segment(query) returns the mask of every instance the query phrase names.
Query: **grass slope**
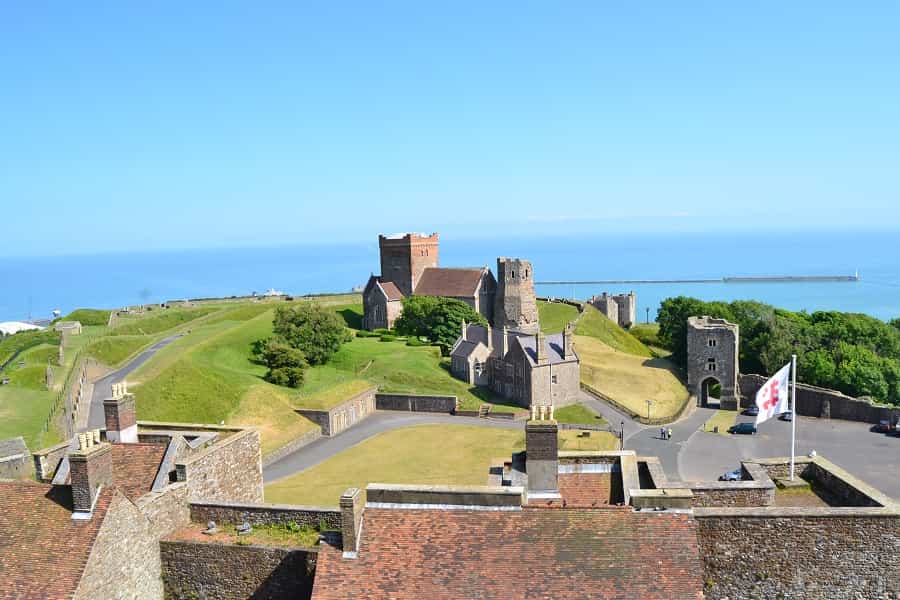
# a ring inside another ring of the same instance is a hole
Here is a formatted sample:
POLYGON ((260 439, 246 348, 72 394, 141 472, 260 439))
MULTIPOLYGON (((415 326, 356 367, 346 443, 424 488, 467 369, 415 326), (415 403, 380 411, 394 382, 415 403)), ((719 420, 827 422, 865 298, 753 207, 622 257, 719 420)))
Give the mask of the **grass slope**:
POLYGON ((614 350, 641 357, 653 357, 652 351, 637 339, 590 305, 586 305, 584 312, 576 327, 575 334, 595 338, 614 350))
POLYGON ((45 382, 47 361, 51 359, 54 363, 58 354, 58 347, 50 344, 40 344, 22 352, 12 364, 4 370, 0 376, 9 378, 11 383, 0 387, 0 439, 19 436, 24 438, 30 450, 35 450, 51 445, 59 440, 59 434, 51 427, 48 432, 41 431, 56 397, 56 392, 46 390, 45 382), (24 366, 19 366, 19 362, 25 362, 24 366))
POLYGON ((568 323, 577 318, 578 314, 577 308, 567 304, 542 301, 537 301, 541 331, 545 333, 558 333, 562 331, 568 323))
POLYGON ((688 391, 681 382, 677 371, 672 363, 662 358, 647 358, 615 350, 596 338, 580 335, 575 335, 575 346, 581 361, 581 381, 644 417, 648 414, 646 400, 653 399, 649 416, 656 418, 669 418, 675 415, 688 397, 688 391))
POLYGON ((92 357, 104 364, 113 367, 117 366, 143 347, 149 345, 153 340, 150 336, 132 335, 121 335, 119 336, 104 336, 94 341, 87 346, 85 351, 87 355, 92 357))
POLYGON ((73 311, 61 319, 65 321, 78 321, 84 326, 107 326, 111 312, 110 310, 104 310, 81 308, 73 311))
POLYGON ((486 485, 490 462, 495 458, 508 458, 514 452, 524 448, 524 432, 515 430, 456 425, 425 425, 394 430, 380 434, 346 450, 305 471, 265 485, 266 502, 335 506, 342 492, 349 487, 364 489, 368 483, 388 483, 486 485))
POLYGON ((187 309, 170 309, 160 312, 142 316, 122 318, 121 323, 111 331, 109 335, 151 335, 169 330, 214 312, 218 308, 211 306, 187 309))
POLYGON ((585 424, 604 425, 608 424, 604 418, 589 407, 579 403, 575 403, 558 409, 554 411, 554 417, 557 422, 565 424, 576 424, 581 425, 585 424))

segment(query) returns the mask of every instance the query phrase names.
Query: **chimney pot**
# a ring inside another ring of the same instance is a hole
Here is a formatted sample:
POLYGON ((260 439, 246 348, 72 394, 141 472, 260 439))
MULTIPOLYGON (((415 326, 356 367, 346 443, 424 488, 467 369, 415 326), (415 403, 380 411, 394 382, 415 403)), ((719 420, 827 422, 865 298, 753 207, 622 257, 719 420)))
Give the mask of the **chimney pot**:
POLYGON ((134 394, 124 394, 103 401, 106 427, 106 437, 109 442, 132 443, 138 442, 134 394))

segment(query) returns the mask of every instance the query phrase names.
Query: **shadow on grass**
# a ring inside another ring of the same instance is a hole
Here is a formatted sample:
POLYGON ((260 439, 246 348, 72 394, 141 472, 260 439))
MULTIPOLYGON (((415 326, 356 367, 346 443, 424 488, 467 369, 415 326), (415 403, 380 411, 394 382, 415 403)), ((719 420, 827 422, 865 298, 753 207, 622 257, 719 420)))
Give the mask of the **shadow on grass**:
POLYGON ((338 315, 344 319, 346 325, 351 328, 358 330, 362 329, 362 314, 351 308, 337 310, 338 315))

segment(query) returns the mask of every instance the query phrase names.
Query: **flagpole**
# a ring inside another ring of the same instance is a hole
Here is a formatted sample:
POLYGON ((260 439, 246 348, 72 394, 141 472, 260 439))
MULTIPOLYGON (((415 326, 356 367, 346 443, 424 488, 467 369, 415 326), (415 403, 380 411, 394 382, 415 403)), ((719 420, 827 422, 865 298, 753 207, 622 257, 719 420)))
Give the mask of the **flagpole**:
POLYGON ((791 371, 792 375, 791 396, 791 409, 792 413, 791 426, 791 448, 790 471, 790 480, 794 481, 795 461, 795 436, 797 415, 796 404, 796 388, 797 366, 797 358, 796 354, 792 354, 791 359, 791 371))

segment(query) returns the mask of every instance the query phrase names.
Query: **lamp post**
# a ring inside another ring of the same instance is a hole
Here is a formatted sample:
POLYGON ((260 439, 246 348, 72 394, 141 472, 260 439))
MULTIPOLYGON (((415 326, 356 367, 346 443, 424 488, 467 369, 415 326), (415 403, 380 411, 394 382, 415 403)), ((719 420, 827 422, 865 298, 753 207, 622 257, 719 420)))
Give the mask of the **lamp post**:
POLYGON ((624 421, 621 421, 620 424, 621 429, 620 430, 620 449, 624 451, 624 421))
POLYGON ((649 312, 650 308, 648 307, 646 307, 646 317, 645 322, 648 323, 649 323, 649 312))
POLYGON ((650 419, 650 414, 651 406, 653 402, 653 400, 649 399, 645 401, 647 402, 648 415, 647 418, 650 419))

